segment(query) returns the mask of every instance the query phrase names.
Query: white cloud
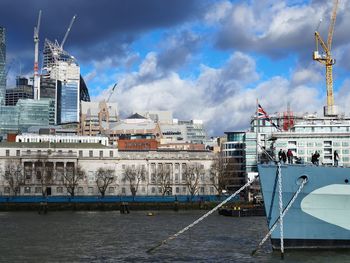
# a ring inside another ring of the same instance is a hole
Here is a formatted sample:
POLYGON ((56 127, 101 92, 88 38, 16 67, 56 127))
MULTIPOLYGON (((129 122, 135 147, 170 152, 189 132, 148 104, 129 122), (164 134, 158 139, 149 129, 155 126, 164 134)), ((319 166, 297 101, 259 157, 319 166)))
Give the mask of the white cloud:
POLYGON ((205 18, 206 22, 211 23, 215 23, 219 22, 227 16, 232 7, 232 3, 228 1, 220 1, 213 5, 211 9, 205 14, 205 18))
POLYGON ((313 62, 306 67, 302 66, 298 68, 293 72, 292 79, 292 84, 297 86, 298 85, 306 84, 311 83, 320 83, 323 79, 325 83, 324 71, 325 71, 323 64, 322 66, 315 62, 313 62))
MULTIPOLYGON (((246 54, 239 52, 234 53, 221 68, 213 68, 203 65, 200 75, 195 79, 184 79, 174 72, 163 74, 159 70, 157 63, 157 54, 153 52, 147 55, 137 72, 123 74, 119 76, 118 88, 110 100, 118 103, 124 116, 138 111, 153 110, 172 110, 175 117, 182 119, 203 119, 210 135, 220 135, 225 131, 249 128, 250 117, 255 113, 256 98, 270 114, 282 111, 287 108, 287 104, 290 102, 291 108, 300 112, 314 112, 321 109, 323 99, 315 87, 297 83, 287 79, 277 76, 262 82, 255 87, 249 87, 258 80, 254 59, 246 54), (147 81, 144 80, 147 75, 147 81)), ((107 90, 103 95, 94 99, 104 98, 109 94, 107 90)), ((297 78, 304 73, 296 72, 297 78)))
MULTIPOLYGON (((199 39, 203 39, 203 35, 195 35, 182 29, 159 44, 159 52, 149 52, 139 66, 138 70, 130 73, 118 73, 118 88, 111 100, 117 102, 124 115, 137 111, 154 110, 170 110, 174 112, 174 116, 181 119, 204 119, 210 135, 221 135, 225 131, 245 129, 249 127, 250 117, 254 114, 257 98, 268 113, 282 112, 290 104, 291 110, 297 114, 317 112, 321 113, 326 100, 324 87, 324 67, 311 60, 311 54, 314 48, 313 32, 320 17, 329 17, 332 5, 313 2, 309 4, 299 2, 262 0, 246 2, 219 1, 204 17, 206 24, 219 29, 218 42, 223 48, 231 48, 235 50, 220 68, 201 64, 199 75, 190 79, 181 77, 175 70, 186 63, 189 57, 196 55, 189 47, 199 39), (276 76, 261 80, 258 72, 263 71, 264 65, 259 65, 258 71, 255 59, 256 53, 275 57, 281 57, 292 54, 290 59, 295 60, 296 67, 291 69, 289 77, 276 76), (255 55, 247 55, 246 51, 255 55)), ((348 105, 349 97, 347 92, 350 81, 348 81, 336 96, 339 106, 348 105)), ((344 35, 344 12, 345 8, 341 7, 339 12, 340 36, 344 35)), ((333 54, 345 56, 341 51, 335 50, 333 54)))

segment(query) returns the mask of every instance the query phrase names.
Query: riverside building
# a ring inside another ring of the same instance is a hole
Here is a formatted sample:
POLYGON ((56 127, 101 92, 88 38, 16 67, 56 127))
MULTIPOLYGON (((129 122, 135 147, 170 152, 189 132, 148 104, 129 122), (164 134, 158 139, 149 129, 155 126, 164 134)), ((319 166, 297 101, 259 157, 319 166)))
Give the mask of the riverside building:
POLYGON ((317 151, 320 155, 320 164, 329 165, 335 165, 334 154, 336 150, 340 158, 338 165, 346 167, 350 167, 350 118, 343 116, 330 116, 320 117, 315 114, 299 114, 294 116, 289 112, 270 116, 271 122, 265 120, 252 117, 251 126, 248 131, 227 132, 227 142, 223 144, 223 152, 225 156, 238 156, 240 161, 237 167, 238 172, 246 175, 246 181, 257 174, 257 163, 268 161, 267 155, 264 156, 262 148, 264 148, 272 158, 278 159, 278 152, 281 150, 286 152, 290 149, 293 154, 293 163, 298 159, 298 162, 311 163, 311 156, 317 151), (280 131, 275 127, 280 127, 280 131), (272 125, 273 122, 276 126, 272 125))
POLYGON ((107 146, 100 143, 77 143, 67 142, 63 143, 35 142, 17 142, 15 143, 0 143, 0 167, 6 176, 0 178, 0 194, 9 196, 14 194, 8 180, 12 176, 10 167, 16 167, 17 175, 23 174, 24 178, 19 185, 19 195, 31 196, 36 195, 59 195, 64 196, 68 195, 65 185, 65 175, 73 172, 79 166, 84 173, 84 177, 78 182, 75 195, 81 196, 100 195, 96 183, 96 176, 99 168, 112 169, 114 181, 108 187, 105 195, 132 195, 133 186, 136 187, 136 195, 146 196, 179 195, 190 195, 187 168, 196 166, 199 172, 194 176, 199 180, 190 184, 196 195, 215 195, 216 191, 211 178, 210 169, 213 157, 212 152, 202 151, 120 151, 116 148, 107 146), (142 170, 144 175, 138 183, 126 179, 125 174, 127 169, 142 170), (166 184, 160 178, 160 171, 167 170, 166 184))

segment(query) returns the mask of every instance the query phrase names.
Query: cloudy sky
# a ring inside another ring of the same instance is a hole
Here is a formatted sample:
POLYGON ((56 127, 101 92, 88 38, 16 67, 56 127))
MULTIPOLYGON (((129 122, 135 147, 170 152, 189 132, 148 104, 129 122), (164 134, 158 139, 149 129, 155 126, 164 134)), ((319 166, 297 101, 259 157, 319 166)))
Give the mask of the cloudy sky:
MULTIPOLYGON (((285 111, 289 102, 291 110, 300 113, 321 113, 326 102, 324 66, 312 60, 312 53, 315 48, 314 32, 322 18, 319 30, 323 38, 326 39, 332 8, 332 1, 270 0, 243 1, 174 0, 63 0, 57 1, 35 0, 0 0, 0 24, 7 29, 7 50, 8 62, 12 65, 9 75, 8 86, 13 82, 14 76, 19 74, 32 75, 33 55, 33 30, 40 8, 43 12, 40 36, 42 51, 44 38, 61 41, 74 13, 77 17, 64 48, 77 58, 93 100, 107 98, 114 83, 119 83, 110 100, 117 103, 122 117, 137 111, 152 110, 171 110, 178 119, 203 119, 210 135, 221 135, 224 131, 243 130, 249 126, 250 116, 255 113, 256 98, 269 114, 285 111)), ((348 33, 350 22, 350 1, 340 0, 334 36, 332 53, 337 62, 334 68, 335 101, 348 116, 350 111, 350 74, 350 37, 348 33)))

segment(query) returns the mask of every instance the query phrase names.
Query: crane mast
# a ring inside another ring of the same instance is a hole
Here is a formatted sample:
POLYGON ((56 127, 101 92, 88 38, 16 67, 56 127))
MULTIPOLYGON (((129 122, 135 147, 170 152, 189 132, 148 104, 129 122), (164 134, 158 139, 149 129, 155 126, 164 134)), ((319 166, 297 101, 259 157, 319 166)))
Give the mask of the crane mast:
POLYGON ((34 81, 33 85, 34 89, 34 99, 36 100, 40 99, 40 81, 38 69, 38 64, 39 40, 39 34, 41 19, 41 9, 39 12, 38 18, 37 25, 38 26, 34 27, 34 43, 35 47, 34 54, 34 81))
POLYGON ((73 24, 76 18, 76 15, 74 15, 65 34, 65 35, 60 45, 60 48, 63 49, 63 47, 67 38, 69 34, 73 24))
POLYGON ((333 74, 332 72, 335 61, 331 55, 331 49, 332 43, 335 24, 339 0, 335 0, 332 13, 331 20, 329 27, 328 34, 327 42, 326 44, 316 29, 315 34, 316 51, 313 52, 313 60, 317 61, 322 64, 326 66, 326 76, 327 98, 327 106, 324 107, 324 116, 335 116, 338 114, 336 105, 334 104, 333 83, 333 74), (319 52, 319 46, 321 46, 323 50, 322 56, 319 52))
POLYGON ((114 92, 115 89, 117 85, 117 83, 115 83, 112 89, 106 102, 108 103, 111 97, 114 92))

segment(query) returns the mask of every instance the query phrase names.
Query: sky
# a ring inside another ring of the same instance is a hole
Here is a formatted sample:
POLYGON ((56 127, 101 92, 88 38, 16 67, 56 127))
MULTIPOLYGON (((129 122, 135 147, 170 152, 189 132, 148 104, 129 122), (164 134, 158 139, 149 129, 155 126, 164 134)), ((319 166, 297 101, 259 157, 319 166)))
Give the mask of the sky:
MULTIPOLYGON (((76 58, 80 65, 82 74, 87 84, 92 100, 97 101, 108 98, 115 82, 117 86, 109 101, 117 103, 121 118, 138 111, 159 110, 171 110, 175 119, 199 119, 203 120, 209 136, 221 136, 224 132, 246 130, 255 111, 257 98, 267 113, 284 112, 289 104, 294 114, 315 113, 322 114, 326 99, 325 67, 311 58, 315 47, 314 32, 318 26, 322 38, 326 40, 334 1, 270 0, 231 1, 225 0, 144 0, 63 0, 57 1, 35 0, 0 0, 0 25, 6 28, 7 62, 11 66, 8 77, 8 86, 13 85, 15 76, 20 74, 29 76, 33 74, 34 45, 33 40, 33 28, 36 24, 38 13, 42 9, 42 21, 40 31, 40 52, 45 38, 61 42, 73 15, 77 16, 64 48, 76 58)), ((350 111, 350 75, 350 37, 348 33, 350 26, 350 14, 344 11, 350 9, 350 0, 340 0, 334 34, 332 52, 336 62, 333 69, 335 102, 347 116, 350 111)))

